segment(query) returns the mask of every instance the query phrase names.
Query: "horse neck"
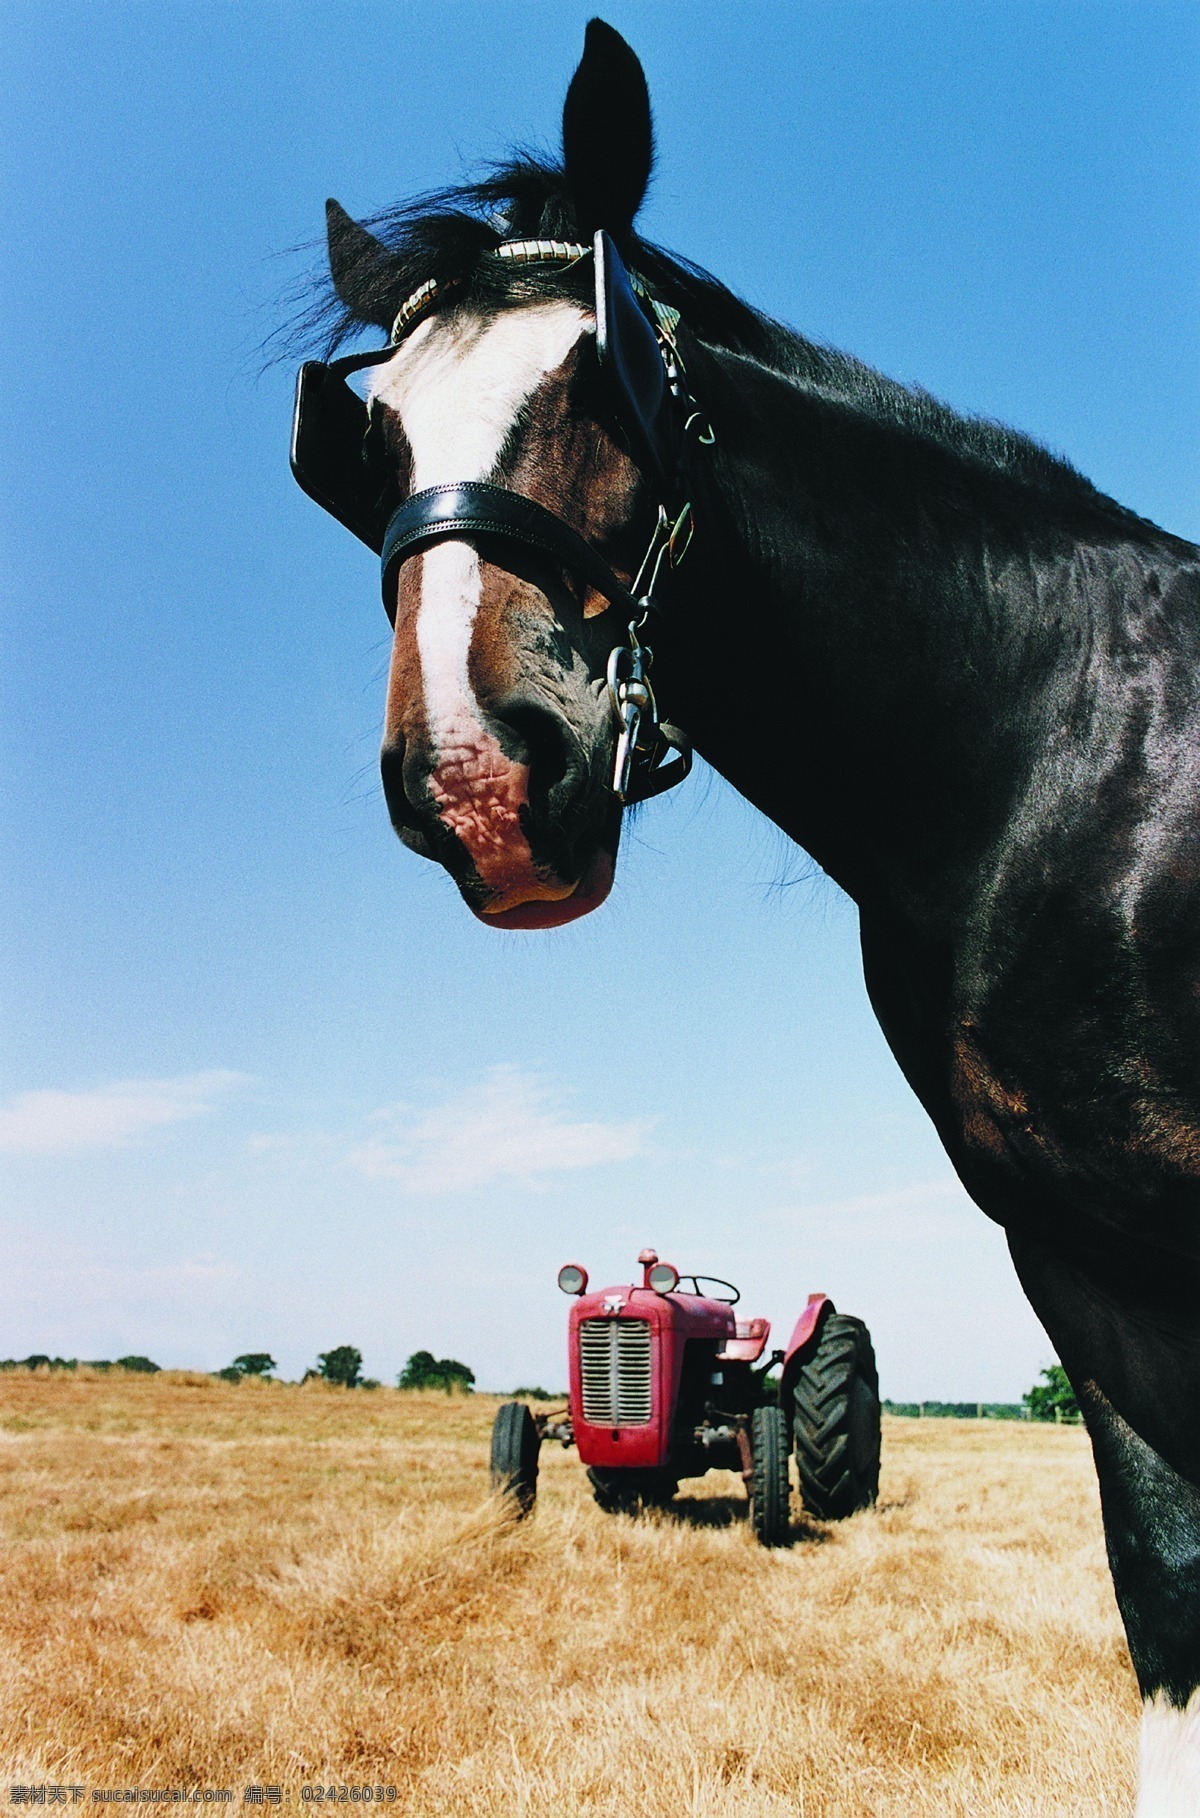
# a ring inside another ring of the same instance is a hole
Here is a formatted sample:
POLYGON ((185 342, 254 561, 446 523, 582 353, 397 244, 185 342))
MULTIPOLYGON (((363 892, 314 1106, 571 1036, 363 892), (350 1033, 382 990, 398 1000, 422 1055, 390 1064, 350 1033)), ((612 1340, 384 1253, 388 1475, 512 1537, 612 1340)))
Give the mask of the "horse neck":
POLYGON ((1077 590, 1069 584, 1081 513, 1102 522, 1104 501, 1087 507, 1085 484, 1062 470, 1062 492, 998 470, 848 402, 803 387, 745 358, 709 352, 695 388, 712 414, 719 435, 700 492, 697 570, 681 587, 679 644, 688 722, 700 754, 815 857, 851 895, 923 899, 934 914, 945 913, 1003 825, 1054 707, 1055 684, 1086 643, 1077 590))

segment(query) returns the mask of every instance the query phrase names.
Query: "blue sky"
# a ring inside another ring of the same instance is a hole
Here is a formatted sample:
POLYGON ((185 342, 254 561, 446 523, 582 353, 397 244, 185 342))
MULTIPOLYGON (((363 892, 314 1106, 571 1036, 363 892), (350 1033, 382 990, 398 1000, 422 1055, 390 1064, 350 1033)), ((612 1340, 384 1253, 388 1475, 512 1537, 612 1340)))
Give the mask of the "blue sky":
MULTIPOLYGON (((217 1367, 245 1348, 267 1348, 294 1375, 331 1344, 356 1343, 381 1377, 419 1346, 465 1358, 486 1385, 561 1380, 565 1307, 552 1278, 568 1256, 617 1281, 646 1241, 678 1264, 740 1279, 748 1307, 786 1324, 815 1286, 870 1321, 891 1395, 1015 1398, 1051 1352, 1015 1286, 1000 1234, 966 1201, 873 1025, 859 977, 854 909, 759 816, 709 773, 647 810, 625 843, 614 896, 594 918, 550 935, 499 935, 469 918, 444 874, 403 852, 389 830, 375 771, 387 647, 372 558, 298 493, 286 465, 291 373, 259 358, 331 192, 358 214, 455 177, 518 140, 551 143, 590 7, 572 4, 77 4, 8 0, 0 48, 10 112, 4 147, 3 760, 0 1354, 148 1352, 162 1363, 217 1367)), ((805 332, 1041 437, 1123 501, 1181 534, 1197 536, 1200 14, 1189 4, 716 4, 609 6, 647 67, 659 138, 658 176, 642 225, 805 332)))

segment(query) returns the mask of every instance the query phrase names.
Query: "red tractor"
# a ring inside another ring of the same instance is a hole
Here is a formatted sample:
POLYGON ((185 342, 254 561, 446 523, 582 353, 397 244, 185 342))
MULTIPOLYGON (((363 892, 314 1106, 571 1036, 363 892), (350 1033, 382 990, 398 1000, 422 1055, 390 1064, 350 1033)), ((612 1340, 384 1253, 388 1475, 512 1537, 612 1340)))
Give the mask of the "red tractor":
POLYGON ((681 1276, 651 1250, 643 1250, 643 1282, 589 1293, 586 1269, 571 1263, 559 1270, 558 1286, 576 1299, 569 1318, 569 1399, 567 1408, 534 1416, 524 1402, 512 1401, 499 1408, 492 1431, 491 1480, 528 1514, 536 1497, 539 1449, 544 1439, 577 1446, 599 1506, 614 1513, 667 1504, 682 1477, 700 1476, 713 1467, 739 1470, 748 1489, 753 1529, 763 1545, 781 1545, 789 1531, 789 1454, 794 1448, 803 1507, 819 1519, 838 1520, 876 1501, 880 1454, 880 1407, 873 1347, 864 1323, 837 1311, 825 1294, 811 1294, 786 1347, 764 1356, 771 1326, 765 1318, 735 1319, 739 1290, 713 1277, 681 1276))

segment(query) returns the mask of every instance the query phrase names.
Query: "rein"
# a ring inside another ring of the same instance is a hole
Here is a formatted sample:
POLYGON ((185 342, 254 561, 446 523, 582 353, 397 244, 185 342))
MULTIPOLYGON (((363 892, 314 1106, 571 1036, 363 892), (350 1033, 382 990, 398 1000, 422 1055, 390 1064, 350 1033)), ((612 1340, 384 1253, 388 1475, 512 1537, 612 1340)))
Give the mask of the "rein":
POLYGON ((662 614, 662 585, 688 552, 694 531, 689 470, 690 449, 711 444, 715 437, 688 392, 675 337, 680 313, 655 299, 639 275, 627 272, 606 232, 599 231, 593 246, 554 240, 503 241, 492 256, 518 264, 573 265, 591 253, 596 261, 597 354, 617 393, 617 413, 638 462, 659 492, 655 530, 631 587, 624 586, 602 554, 557 514, 509 489, 474 480, 438 485, 412 495, 381 518, 386 506, 386 479, 374 493, 340 483, 333 440, 348 446, 352 422, 360 422, 360 464, 366 464, 370 417, 360 398, 343 385, 330 390, 327 382, 390 359, 415 327, 461 287, 461 280, 427 280, 400 305, 386 347, 329 363, 308 362, 299 375, 292 445, 292 471, 307 493, 380 553, 384 605, 394 623, 391 601, 396 571, 405 560, 444 541, 466 539, 551 560, 582 579, 627 618, 626 641, 612 648, 604 682, 620 728, 611 787, 624 806, 650 798, 684 780, 692 765, 691 744, 683 730, 661 718, 650 676, 654 651, 640 637, 653 613, 662 614))

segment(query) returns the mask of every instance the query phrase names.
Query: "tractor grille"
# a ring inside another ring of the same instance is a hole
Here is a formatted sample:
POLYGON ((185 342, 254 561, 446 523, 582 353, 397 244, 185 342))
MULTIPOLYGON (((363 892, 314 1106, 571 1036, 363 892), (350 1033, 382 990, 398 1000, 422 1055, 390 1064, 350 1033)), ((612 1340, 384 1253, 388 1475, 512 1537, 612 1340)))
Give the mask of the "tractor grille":
POLYGON ((583 1412, 585 1421, 595 1426, 622 1427, 649 1424, 651 1417, 651 1361, 649 1324, 646 1320, 610 1318, 585 1320, 579 1326, 583 1412))

